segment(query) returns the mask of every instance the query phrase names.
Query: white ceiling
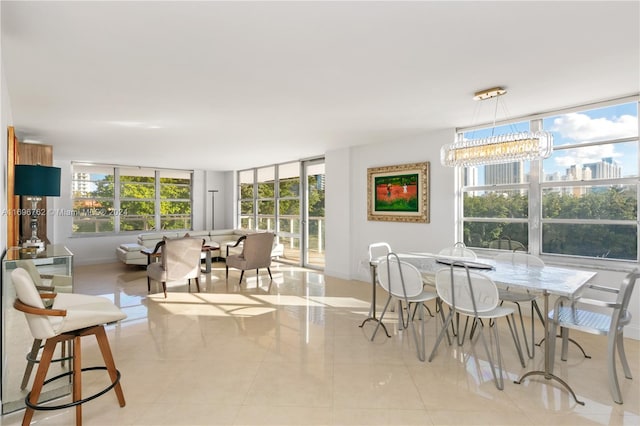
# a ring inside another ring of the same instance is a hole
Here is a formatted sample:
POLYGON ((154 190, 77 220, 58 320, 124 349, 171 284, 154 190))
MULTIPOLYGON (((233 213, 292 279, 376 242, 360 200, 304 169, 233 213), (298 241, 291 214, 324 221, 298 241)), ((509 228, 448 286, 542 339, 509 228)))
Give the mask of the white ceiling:
MULTIPOLYGON (((347 146, 396 141, 437 130, 490 122, 494 117, 493 106, 472 101, 473 92, 500 84, 510 91, 504 98, 509 118, 638 93, 640 89, 640 2, 565 2, 364 2, 15 2, 1 1, 3 73, 9 92, 13 121, 19 137, 53 145, 56 159, 215 170, 232 170, 310 157, 347 146)), ((425 143, 441 145, 450 141, 425 139, 425 143)))

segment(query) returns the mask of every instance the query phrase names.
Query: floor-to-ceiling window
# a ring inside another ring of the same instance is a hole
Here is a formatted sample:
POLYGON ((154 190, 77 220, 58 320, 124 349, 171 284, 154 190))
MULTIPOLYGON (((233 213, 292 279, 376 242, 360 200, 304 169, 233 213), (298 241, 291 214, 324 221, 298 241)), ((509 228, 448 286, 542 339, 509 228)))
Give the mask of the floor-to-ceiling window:
POLYGON ((303 220, 304 252, 304 258, 303 265, 310 267, 324 268, 325 262, 325 218, 324 214, 325 210, 325 167, 324 160, 308 161, 303 163, 304 182, 306 183, 304 221, 303 220))
POLYGON ((284 255, 282 261, 318 268, 324 268, 324 160, 298 161, 238 171, 238 224, 243 229, 263 231, 272 231, 276 233, 276 241, 284 245, 284 255))

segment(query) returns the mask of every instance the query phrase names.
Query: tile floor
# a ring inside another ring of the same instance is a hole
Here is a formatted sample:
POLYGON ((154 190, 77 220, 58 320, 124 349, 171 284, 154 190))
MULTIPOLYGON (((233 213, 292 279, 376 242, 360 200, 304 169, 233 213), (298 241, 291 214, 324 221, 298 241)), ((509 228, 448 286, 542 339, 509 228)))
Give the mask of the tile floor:
MULTIPOLYGON (((274 279, 271 285, 265 272, 258 279, 250 272, 241 289, 237 286, 238 272, 232 271, 228 285, 225 281, 223 264, 216 264, 210 277, 203 276, 202 293, 187 292, 186 285, 170 286, 167 300, 162 297, 161 288, 152 287, 152 295, 147 295, 145 270, 118 264, 75 267, 75 291, 112 298, 129 316, 123 323, 107 328, 128 405, 120 409, 112 392, 84 405, 83 421, 87 425, 548 425, 640 425, 640 342, 627 339, 626 348, 635 380, 626 380, 619 371, 625 405, 617 405, 611 400, 608 389, 604 338, 573 332, 594 359, 583 359, 573 347, 568 362, 557 362, 556 373, 568 381, 586 405, 578 406, 567 392, 539 377, 518 385, 512 382, 526 371, 543 367, 542 350, 522 369, 504 323, 499 324, 506 374, 504 391, 496 390, 480 344, 475 348, 442 345, 433 362, 419 362, 410 334, 396 330, 393 314, 389 319, 390 339, 380 332, 372 343, 369 339, 375 323, 357 327, 368 314, 371 284, 326 277, 321 273, 284 265, 273 266, 274 279)), ((74 423, 74 412, 70 410, 35 413, 34 425, 68 425, 74 423)), ((97 365, 100 358, 93 341, 85 340, 83 359, 85 365, 97 365)), ((104 384, 103 375, 89 372, 84 379, 85 395, 104 384)), ((427 353, 431 350, 437 326, 433 317, 427 321, 427 353)), ((2 425, 18 425, 22 419, 22 411, 2 416, 2 425)), ((380 293, 379 302, 387 296, 380 293)))

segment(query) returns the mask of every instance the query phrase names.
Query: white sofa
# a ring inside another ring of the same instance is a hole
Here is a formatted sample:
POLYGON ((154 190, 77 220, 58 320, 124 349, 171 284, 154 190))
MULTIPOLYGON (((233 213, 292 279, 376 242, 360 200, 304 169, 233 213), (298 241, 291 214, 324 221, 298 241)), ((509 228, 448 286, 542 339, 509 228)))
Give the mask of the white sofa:
MULTIPOLYGON (((206 244, 214 242, 219 245, 220 250, 212 253, 213 257, 220 257, 225 258, 227 253, 226 246, 235 244, 240 237, 252 231, 237 229, 225 229, 221 230, 177 232, 176 231, 158 232, 138 234, 137 243, 124 243, 119 245, 116 249, 116 253, 119 260, 126 264, 139 265, 147 265, 147 256, 140 251, 146 248, 153 250, 158 242, 162 241, 163 237, 172 238, 178 238, 182 237, 186 234, 193 238, 202 238, 206 244)), ((284 245, 274 243, 274 247, 272 253, 272 257, 278 257, 284 255, 284 245)), ((239 253, 242 249, 242 243, 238 247, 230 248, 230 254, 235 253, 239 253)), ((205 255, 203 252, 203 259, 205 255)))

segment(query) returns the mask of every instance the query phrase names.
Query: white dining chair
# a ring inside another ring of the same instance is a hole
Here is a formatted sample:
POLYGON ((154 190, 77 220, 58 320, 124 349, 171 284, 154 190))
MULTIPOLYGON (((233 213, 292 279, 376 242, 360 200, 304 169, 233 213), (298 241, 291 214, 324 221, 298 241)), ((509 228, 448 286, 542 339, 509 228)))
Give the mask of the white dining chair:
POLYGON ((447 247, 440 250, 438 254, 440 255, 454 257, 464 259, 476 260, 477 256, 475 252, 467 247, 463 242, 456 242, 453 246, 447 247))
MULTIPOLYGON (((466 247, 466 245, 462 242, 457 242, 452 246, 446 247, 441 249, 438 253, 439 256, 454 257, 452 258, 471 260, 477 260, 477 254, 472 250, 466 247)), ((435 276, 423 276, 423 281, 425 285, 429 285, 435 287, 435 276)))
MULTIPOLYGON (((477 254, 472 250, 466 247, 466 245, 462 242, 457 242, 452 246, 446 247, 441 249, 438 254, 440 256, 452 257, 457 259, 474 261, 477 260, 477 254)), ((423 282, 427 285, 433 286, 435 288, 436 283, 435 280, 435 276, 423 276, 423 282)), ((458 335, 458 315, 456 318, 456 324, 451 323, 453 335, 458 335)), ((465 329, 467 328, 468 322, 468 317, 465 323, 465 329)), ((439 309, 440 304, 436 305, 439 309)), ((459 340, 460 345, 463 342, 459 340)))
POLYGON ((471 338, 471 344, 475 344, 478 339, 482 340, 496 387, 500 390, 504 388, 502 360, 496 319, 504 317, 507 321, 522 367, 525 367, 515 322, 513 308, 500 306, 497 286, 490 278, 482 274, 470 271, 469 267, 462 261, 458 262, 453 262, 449 268, 444 268, 436 272, 436 286, 437 294, 443 302, 449 305, 451 309, 433 347, 429 360, 432 361, 443 338, 447 332, 447 328, 454 318, 454 314, 460 314, 472 318, 474 326, 480 329, 474 332, 475 338, 471 338), (481 319, 489 319, 489 328, 493 328, 499 374, 496 373, 496 369, 489 346, 484 336, 484 325, 481 319))
POLYGON ((424 361, 426 355, 424 317, 425 303, 437 298, 437 293, 430 291, 424 291, 421 274, 416 267, 406 262, 401 261, 397 254, 389 253, 384 260, 378 264, 378 281, 382 288, 388 292, 388 297, 375 330, 371 338, 372 342, 378 330, 393 298, 398 299, 398 316, 399 326, 404 327, 403 302, 406 308, 406 323, 411 330, 414 340, 419 360, 424 361), (421 342, 419 343, 413 320, 417 311, 421 324, 421 342), (413 304, 414 312, 410 312, 413 304))

